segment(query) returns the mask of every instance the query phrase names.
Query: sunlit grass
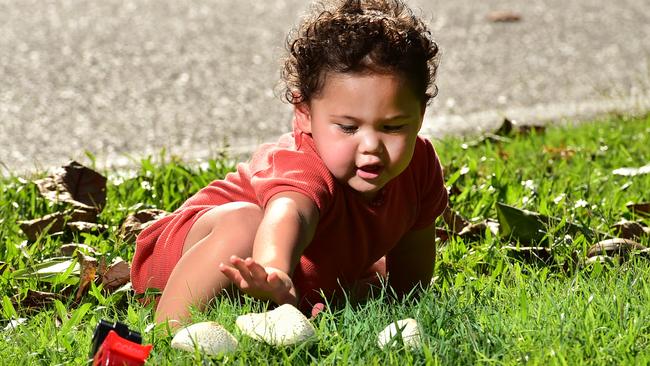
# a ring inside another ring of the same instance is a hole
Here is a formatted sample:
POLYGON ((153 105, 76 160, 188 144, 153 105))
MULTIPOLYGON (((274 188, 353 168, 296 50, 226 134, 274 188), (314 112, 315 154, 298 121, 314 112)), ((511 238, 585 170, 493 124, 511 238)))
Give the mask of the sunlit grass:
MULTIPOLYGON (((552 237, 551 245, 563 246, 552 263, 524 263, 509 257, 501 247, 508 241, 488 233, 480 240, 453 238, 440 248, 433 284, 418 299, 408 298, 401 302, 389 301, 385 294, 370 302, 326 311, 314 321, 318 332, 316 340, 296 347, 276 348, 255 342, 239 334, 234 324, 236 316, 251 311, 262 311, 265 305, 249 300, 217 299, 206 313, 195 313, 194 321, 213 320, 222 324, 240 340, 240 349, 234 354, 214 358, 170 349, 168 337, 157 335, 151 329, 153 306, 142 304, 128 292, 109 294, 93 287, 79 304, 73 303, 76 286, 67 284, 64 277, 45 283, 32 278, 16 279, 15 272, 59 255, 60 244, 84 241, 110 259, 117 256, 131 260, 134 247, 121 241, 116 230, 128 214, 145 207, 172 211, 197 190, 234 169, 235 162, 223 157, 201 165, 189 165, 171 157, 146 158, 134 171, 108 172, 108 202, 99 220, 112 228, 102 235, 62 236, 45 237, 34 243, 27 243, 16 221, 38 217, 59 209, 38 196, 38 190, 24 178, 12 177, 0 181, 0 259, 9 268, 0 273, 1 325, 3 329, 11 318, 27 318, 26 322, 11 330, 0 331, 0 359, 9 364, 82 364, 88 356, 93 329, 101 318, 120 320, 144 334, 145 342, 155 344, 149 364, 200 364, 204 362, 245 364, 521 364, 645 364, 650 362, 650 290, 646 281, 650 276, 650 262, 641 257, 613 266, 564 265, 576 251, 581 258, 592 243, 583 237, 552 237), (401 349, 379 350, 376 334, 393 320, 412 317, 422 325, 424 345, 421 351, 411 352, 401 349), (28 288, 64 294, 62 300, 40 309, 27 310, 11 299, 17 294, 25 294, 28 288)), ((610 226, 621 219, 649 221, 626 210, 626 203, 650 201, 650 175, 623 177, 611 174, 614 169, 626 166, 637 167, 650 163, 650 118, 619 117, 573 127, 556 127, 539 134, 515 136, 504 142, 449 139, 434 142, 446 170, 448 185, 453 186, 452 207, 470 219, 496 218, 495 202, 501 202, 581 224, 598 231, 614 234, 610 226)), ((641 244, 650 245, 648 236, 638 240, 641 244)))

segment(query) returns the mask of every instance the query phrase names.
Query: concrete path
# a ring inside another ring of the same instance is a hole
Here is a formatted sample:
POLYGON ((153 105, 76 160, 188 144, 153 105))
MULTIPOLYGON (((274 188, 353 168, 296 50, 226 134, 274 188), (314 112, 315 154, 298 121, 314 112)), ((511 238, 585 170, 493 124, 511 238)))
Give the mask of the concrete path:
MULTIPOLYGON (((205 159, 216 155, 226 144, 234 152, 247 152, 260 142, 271 139, 289 129, 290 108, 278 98, 279 61, 287 31, 306 8, 304 0, 203 0, 187 1, 165 0, 0 0, 0 171, 24 173, 59 164, 71 158, 87 162, 84 151, 95 153, 100 165, 130 165, 146 154, 157 155, 162 148, 187 160, 205 159)), ((411 4, 421 9, 444 53, 439 75, 440 93, 428 111, 423 133, 435 138, 450 134, 472 133, 496 127, 504 115, 530 124, 548 120, 576 120, 610 111, 637 112, 650 110, 650 4, 645 0, 553 0, 537 1, 411 0, 411 4), (521 21, 513 23, 492 23, 485 18, 493 10, 510 10, 521 14, 521 21)))

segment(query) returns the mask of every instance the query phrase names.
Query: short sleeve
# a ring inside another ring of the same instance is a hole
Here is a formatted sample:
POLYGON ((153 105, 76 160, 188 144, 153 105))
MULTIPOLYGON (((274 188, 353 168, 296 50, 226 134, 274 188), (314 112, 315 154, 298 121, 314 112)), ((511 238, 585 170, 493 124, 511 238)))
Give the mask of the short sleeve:
POLYGON ((416 183, 419 189, 419 210, 418 215, 411 229, 416 230, 425 228, 435 221, 437 217, 441 215, 448 203, 448 194, 444 182, 443 170, 437 154, 433 146, 429 140, 418 137, 418 141, 414 154, 416 183))
POLYGON ((268 202, 275 194, 286 191, 299 192, 312 199, 322 214, 328 209, 331 202, 335 187, 334 179, 318 155, 307 145, 303 145, 300 150, 281 148, 273 149, 253 159, 251 163, 251 185, 261 207, 265 207, 268 202))

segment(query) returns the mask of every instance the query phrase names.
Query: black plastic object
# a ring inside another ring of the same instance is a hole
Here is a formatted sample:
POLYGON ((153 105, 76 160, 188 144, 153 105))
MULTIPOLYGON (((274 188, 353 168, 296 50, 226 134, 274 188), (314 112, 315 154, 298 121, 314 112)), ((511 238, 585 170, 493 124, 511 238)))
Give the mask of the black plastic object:
POLYGON ((142 344, 142 338, 140 333, 130 330, 127 325, 120 322, 111 322, 101 319, 93 334, 92 347, 90 357, 94 357, 100 347, 106 338, 110 330, 114 331, 122 338, 138 344, 142 344))

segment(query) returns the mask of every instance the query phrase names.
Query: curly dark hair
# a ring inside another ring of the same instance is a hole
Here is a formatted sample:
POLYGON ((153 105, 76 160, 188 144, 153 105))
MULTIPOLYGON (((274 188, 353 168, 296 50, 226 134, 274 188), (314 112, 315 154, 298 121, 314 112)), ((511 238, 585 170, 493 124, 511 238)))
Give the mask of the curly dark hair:
POLYGON ((320 0, 315 7, 316 11, 305 19, 300 25, 289 34, 287 41, 288 54, 283 61, 282 78, 285 84, 284 97, 290 104, 308 103, 322 91, 326 77, 328 72, 365 74, 372 73, 396 73, 405 77, 418 97, 426 104, 436 95, 438 90, 435 84, 436 74, 439 63, 439 49, 427 27, 402 0, 320 0))

